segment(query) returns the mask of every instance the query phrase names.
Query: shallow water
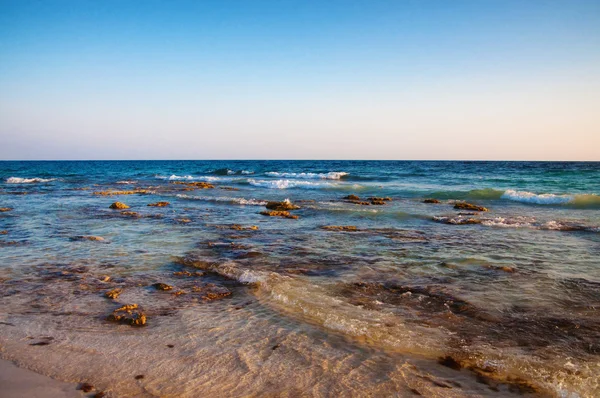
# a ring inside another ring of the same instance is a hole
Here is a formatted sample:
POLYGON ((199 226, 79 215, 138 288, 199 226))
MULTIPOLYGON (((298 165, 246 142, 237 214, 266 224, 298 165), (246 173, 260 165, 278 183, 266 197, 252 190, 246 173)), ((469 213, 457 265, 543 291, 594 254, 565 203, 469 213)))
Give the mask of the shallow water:
POLYGON ((598 397, 600 388, 600 163, 504 162, 223 161, 97 162, 0 162, 0 208, 11 209, 0 214, 0 274, 2 301, 0 316, 1 355, 37 371, 71 381, 88 381, 115 396, 195 396, 199 393, 234 396, 391 396, 470 396, 520 394, 598 397), (147 316, 148 325, 138 328, 106 322, 106 316, 122 304, 138 303, 147 316), (291 211, 298 219, 261 216, 267 202, 288 198, 301 209, 291 211), (453 209, 461 200, 487 207, 485 212, 453 209), (127 204, 133 214, 107 208, 116 200, 127 204), (118 286, 123 292, 115 301, 103 297, 103 293, 118 286), (341 199, 349 194, 358 195, 368 206, 341 199), (174 286, 171 291, 159 291, 152 286, 159 281, 174 286), (205 181, 215 186, 204 190, 186 184, 205 181), (129 191, 143 188, 135 194, 99 195, 108 191, 129 191), (390 197, 380 205, 369 202, 368 197, 390 197), (356 230, 323 229, 324 226, 356 226, 356 230), (146 206, 157 201, 171 202, 166 208, 146 206), (425 198, 439 199, 440 204, 422 203, 425 198), (99 236, 105 240, 91 241, 81 236, 99 236))

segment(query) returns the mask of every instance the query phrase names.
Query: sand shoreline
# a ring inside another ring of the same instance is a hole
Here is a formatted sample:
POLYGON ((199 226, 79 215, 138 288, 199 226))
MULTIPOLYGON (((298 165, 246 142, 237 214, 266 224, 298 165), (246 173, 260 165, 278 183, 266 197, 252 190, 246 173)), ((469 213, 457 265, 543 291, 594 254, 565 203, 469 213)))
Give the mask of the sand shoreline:
POLYGON ((12 361, 0 359, 0 389, 2 398, 20 398, 24 397, 35 398, 80 398, 86 395, 77 388, 77 383, 70 383, 57 380, 17 366, 12 361))

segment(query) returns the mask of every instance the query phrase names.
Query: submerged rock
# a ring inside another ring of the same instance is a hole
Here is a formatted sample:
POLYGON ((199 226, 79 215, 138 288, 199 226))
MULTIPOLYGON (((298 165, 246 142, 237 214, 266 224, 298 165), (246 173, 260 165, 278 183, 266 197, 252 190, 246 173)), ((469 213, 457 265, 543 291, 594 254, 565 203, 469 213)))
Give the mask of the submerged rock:
POLYGON ((126 209, 130 208, 129 206, 121 202, 115 202, 108 207, 111 209, 126 209))
POLYGON ((423 203, 432 204, 437 204, 442 203, 439 200, 431 198, 432 199, 427 199, 423 200, 423 203))
POLYGON ((176 181, 171 183, 178 185, 183 185, 197 189, 211 189, 216 187, 212 184, 205 182, 188 182, 176 181))
POLYGON ((340 226, 332 225, 330 226, 322 226, 321 229, 322 229, 330 231, 343 231, 354 232, 358 231, 357 227, 355 226, 340 226))
POLYGON ((177 222, 182 223, 190 223, 191 221, 191 219, 186 218, 182 218, 180 219, 176 219, 177 222))
POLYGON ((92 194, 96 195, 107 196, 119 195, 123 195, 144 194, 149 194, 153 193, 152 191, 145 189, 133 189, 135 190, 119 191, 112 190, 102 191, 97 191, 92 194))
POLYGON ((152 285, 155 289, 162 291, 168 291, 173 289, 173 286, 163 283, 156 283, 152 285))
POLYGON ((130 211, 124 211, 120 213, 121 215, 129 217, 138 218, 142 216, 139 213, 130 211))
POLYGON ((455 225, 460 225, 481 224, 482 220, 475 218, 469 218, 457 217, 435 216, 432 220, 446 224, 455 225))
POLYGON ((296 219, 300 218, 296 215, 292 215, 287 211, 264 211, 259 213, 262 215, 274 217, 282 217, 292 219, 296 219))
POLYGON ((0 230, 0 235, 7 235, 8 233, 8 231, 6 230, 2 230, 1 232, 0 230))
POLYGON ((131 326, 142 326, 146 324, 147 318, 145 314, 140 309, 137 304, 129 304, 118 308, 114 310, 112 314, 108 315, 106 319, 112 322, 127 324, 131 326))
POLYGON ((351 195, 346 196, 342 199, 346 200, 355 201, 360 201, 360 197, 356 195, 351 194, 351 195))
POLYGON ((478 211, 487 212, 488 210, 487 208, 465 202, 459 202, 454 205, 454 209, 465 210, 474 211, 478 211))
POLYGON ((0 208, 0 212, 7 212, 13 210, 12 208, 4 207, 2 208, 0 208))
POLYGON ((371 202, 376 201, 381 201, 385 202, 387 201, 391 201, 393 200, 389 197, 370 197, 366 199, 371 202))
POLYGON ((113 289, 104 293, 104 295, 106 298, 113 299, 117 299, 122 292, 122 289, 118 288, 114 288, 116 289, 113 289))
POLYGON ((285 200, 280 202, 271 201, 266 204, 266 208, 270 210, 281 211, 286 211, 299 209, 300 207, 291 203, 292 202, 288 199, 285 200))
POLYGON ((159 201, 161 202, 151 203, 146 206, 155 207, 165 207, 170 205, 170 203, 166 201, 159 201))
POLYGON ((102 237, 98 236, 89 236, 83 235, 85 236, 77 236, 70 238, 73 241, 104 241, 106 240, 102 237))

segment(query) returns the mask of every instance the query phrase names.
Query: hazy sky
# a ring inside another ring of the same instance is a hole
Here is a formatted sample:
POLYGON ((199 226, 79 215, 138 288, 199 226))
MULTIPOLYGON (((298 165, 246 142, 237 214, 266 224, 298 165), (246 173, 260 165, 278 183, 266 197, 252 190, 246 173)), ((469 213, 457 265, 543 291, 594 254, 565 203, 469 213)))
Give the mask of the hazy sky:
POLYGON ((0 159, 287 159, 310 158, 341 159, 471 159, 600 160, 600 1, 531 1, 326 0, 104 1, 52 1, 0 0, 0 159))

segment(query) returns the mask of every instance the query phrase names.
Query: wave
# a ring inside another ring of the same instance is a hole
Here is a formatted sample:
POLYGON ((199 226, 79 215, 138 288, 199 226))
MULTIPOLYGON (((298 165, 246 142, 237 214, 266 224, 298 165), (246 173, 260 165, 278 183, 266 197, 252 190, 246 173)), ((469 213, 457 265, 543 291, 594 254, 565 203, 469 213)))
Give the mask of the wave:
POLYGON ((303 188, 308 189, 314 189, 335 187, 336 185, 331 183, 325 182, 317 182, 293 180, 282 179, 280 180, 259 180, 249 179, 248 182, 251 185, 264 188, 275 189, 303 188))
POLYGON ((10 177, 6 179, 6 183, 12 184, 33 183, 39 183, 48 182, 56 180, 56 178, 50 178, 46 179, 37 177, 31 178, 10 177))
POLYGON ((566 194, 562 195, 552 194, 537 194, 525 191, 506 190, 500 198, 525 203, 548 205, 567 205, 579 208, 600 208, 600 196, 593 194, 566 194))
POLYGON ((136 184, 137 182, 138 181, 130 180, 124 180, 122 181, 117 181, 116 184, 136 184))
POLYGON ((174 175, 168 176, 156 175, 155 178, 172 181, 179 181, 183 180, 194 181, 202 181, 209 182, 218 181, 221 179, 217 177, 205 176, 199 176, 195 177, 190 175, 181 176, 173 174, 174 175))
POLYGON ((267 201, 263 200, 254 199, 250 199, 231 197, 217 197, 201 196, 197 196, 182 194, 177 194, 176 197, 184 199, 197 200, 213 202, 226 202, 235 204, 244 205, 263 206, 267 204, 267 201))
POLYGON ((526 380, 545 391, 561 396, 570 396, 572 392, 586 397, 597 390, 595 369, 580 368, 580 373, 572 377, 567 377, 562 366, 551 363, 543 364, 535 357, 529 356, 517 348, 498 349, 488 344, 474 344, 457 347, 451 334, 443 328, 425 327, 412 322, 408 322, 401 316, 393 313, 374 310, 348 303, 325 286, 314 284, 303 278, 288 276, 264 270, 248 269, 232 261, 212 262, 199 257, 188 256, 179 260, 183 264, 219 274, 224 277, 254 286, 253 292, 261 302, 299 320, 318 325, 332 332, 354 338, 377 346, 434 359, 441 358, 448 354, 461 358, 464 366, 485 369, 493 369, 495 378, 501 382, 510 382, 516 379, 526 380))
POLYGON ((600 232, 600 226, 593 226, 580 221, 558 220, 542 221, 538 221, 533 217, 526 216, 504 217, 483 218, 472 216, 462 216, 434 216, 432 220, 446 224, 459 225, 479 224, 490 227, 511 228, 524 228, 551 231, 582 232, 591 232, 596 233, 600 232))
POLYGON ((319 173, 303 172, 299 173, 283 172, 266 172, 265 175, 272 177, 294 178, 303 179, 319 179, 338 180, 343 178, 350 174, 346 172, 337 172, 319 173))
POLYGON ((247 175, 254 174, 254 171, 246 170, 242 170, 236 171, 231 169, 225 168, 221 168, 223 169, 217 169, 210 172, 213 174, 222 176, 233 175, 247 175))

